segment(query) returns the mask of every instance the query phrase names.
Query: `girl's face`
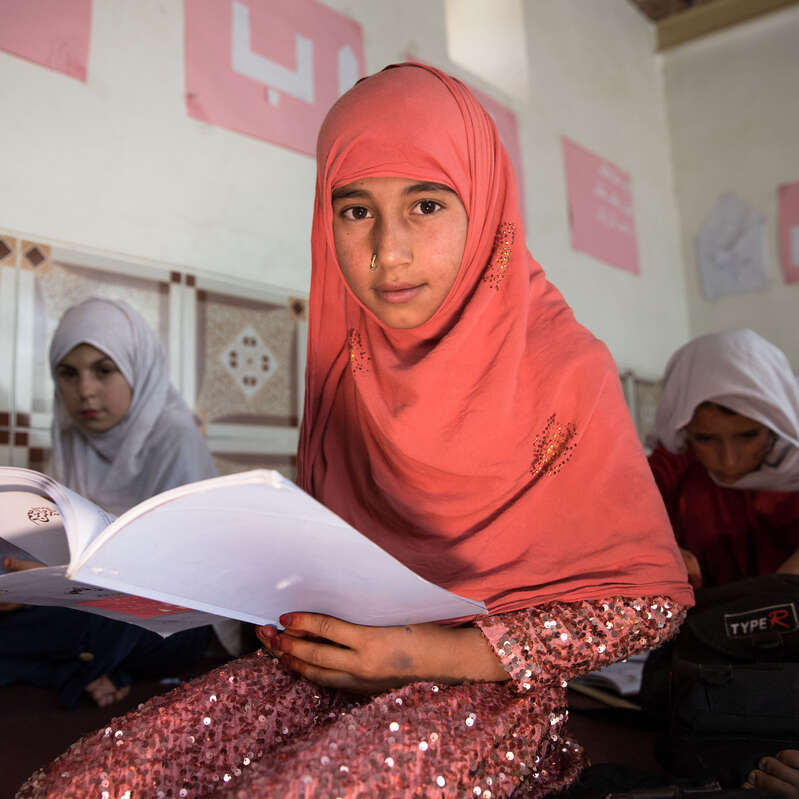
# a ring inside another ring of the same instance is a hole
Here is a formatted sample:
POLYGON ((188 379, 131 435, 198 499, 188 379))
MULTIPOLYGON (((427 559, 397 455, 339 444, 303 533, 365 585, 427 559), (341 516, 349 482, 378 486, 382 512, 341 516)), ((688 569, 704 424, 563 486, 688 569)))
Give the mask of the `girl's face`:
POLYGON ((415 328, 430 319, 445 299, 459 271, 465 245, 468 223, 467 213, 458 195, 446 186, 397 177, 374 177, 357 180, 333 191, 333 232, 337 257, 344 279, 358 299, 388 327, 402 329, 415 328), (370 272, 373 256, 375 269, 370 272))
POLYGON ((80 427, 93 432, 104 432, 111 429, 123 419, 129 410, 132 398, 132 389, 112 359, 103 352, 85 343, 75 347, 60 361, 55 370, 56 384, 69 415, 80 427))
POLYGON ((698 406, 686 429, 688 442, 700 463, 721 483, 731 484, 760 467, 772 445, 773 435, 770 429, 748 417, 735 413, 726 412, 716 405, 709 403, 698 406))

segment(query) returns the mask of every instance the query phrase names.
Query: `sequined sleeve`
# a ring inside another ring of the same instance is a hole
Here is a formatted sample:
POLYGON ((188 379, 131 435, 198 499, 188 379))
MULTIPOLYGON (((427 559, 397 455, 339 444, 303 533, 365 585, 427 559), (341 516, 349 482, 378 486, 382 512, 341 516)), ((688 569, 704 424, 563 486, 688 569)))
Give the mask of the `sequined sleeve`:
POLYGON ((520 692, 556 682, 563 683, 578 675, 604 666, 640 651, 657 647, 675 634, 685 615, 684 607, 665 596, 634 598, 616 597, 598 601, 552 602, 533 608, 488 617, 476 621, 520 692))

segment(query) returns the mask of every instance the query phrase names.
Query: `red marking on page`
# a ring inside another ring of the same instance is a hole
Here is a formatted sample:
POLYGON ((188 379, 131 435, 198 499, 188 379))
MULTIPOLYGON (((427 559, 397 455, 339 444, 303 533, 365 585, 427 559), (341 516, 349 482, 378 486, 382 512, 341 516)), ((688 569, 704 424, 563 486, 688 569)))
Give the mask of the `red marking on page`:
POLYGON ((116 612, 137 618, 146 619, 172 614, 188 612, 190 609, 160 601, 136 596, 127 595, 102 599, 84 601, 76 604, 95 607, 116 612))

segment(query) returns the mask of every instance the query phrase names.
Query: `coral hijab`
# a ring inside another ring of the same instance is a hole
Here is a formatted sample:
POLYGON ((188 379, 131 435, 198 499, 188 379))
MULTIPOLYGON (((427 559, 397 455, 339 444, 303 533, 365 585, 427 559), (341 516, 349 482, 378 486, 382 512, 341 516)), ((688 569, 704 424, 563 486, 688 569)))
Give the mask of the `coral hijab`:
POLYGON ((691 595, 666 515, 622 399, 615 368, 606 348, 574 320, 571 310, 526 250, 513 173, 490 117, 460 82, 426 65, 393 66, 359 83, 333 106, 319 134, 305 405, 299 452, 299 477, 302 487, 423 577, 463 595, 485 601, 491 613, 527 607, 544 601, 663 594, 690 605, 691 595), (460 271, 444 303, 426 323, 411 330, 389 329, 361 304, 346 285, 337 262, 332 231, 332 190, 370 175, 443 183, 459 194, 470 221, 460 271))

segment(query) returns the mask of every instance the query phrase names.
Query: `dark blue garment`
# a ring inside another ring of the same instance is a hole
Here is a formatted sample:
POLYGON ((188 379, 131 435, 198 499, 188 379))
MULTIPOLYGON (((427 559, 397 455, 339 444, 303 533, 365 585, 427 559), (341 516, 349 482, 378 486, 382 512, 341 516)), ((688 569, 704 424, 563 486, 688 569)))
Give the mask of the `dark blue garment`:
POLYGON ((203 627, 174 634, 165 639, 157 634, 139 627, 85 612, 62 608, 30 606, 17 611, 0 614, 0 685, 22 682, 57 690, 62 707, 73 707, 79 700, 87 684, 106 674, 118 688, 127 685, 135 678, 172 676, 200 658, 205 652, 211 637, 211 627, 203 627))

